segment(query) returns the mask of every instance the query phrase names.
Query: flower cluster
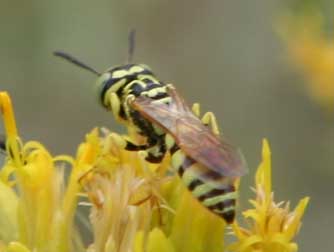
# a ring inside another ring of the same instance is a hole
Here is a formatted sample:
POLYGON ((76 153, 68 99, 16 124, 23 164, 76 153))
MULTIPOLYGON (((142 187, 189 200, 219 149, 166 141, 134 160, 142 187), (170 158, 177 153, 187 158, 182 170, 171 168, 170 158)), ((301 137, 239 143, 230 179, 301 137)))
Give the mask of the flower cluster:
MULTIPOLYGON (((54 157, 39 143, 34 141, 22 142, 17 131, 14 114, 9 96, 4 92, 0 92, 0 105, 6 131, 6 161, 0 172, 0 252, 8 251, 12 252, 47 251, 63 252, 74 251, 105 252, 151 252, 155 251, 168 252, 222 252, 228 249, 232 251, 296 251, 297 245, 291 242, 300 225, 300 221, 308 199, 304 199, 292 213, 288 213, 288 207, 282 208, 273 202, 271 187, 269 148, 265 143, 264 148, 263 162, 260 166, 256 175, 256 199, 251 202, 255 208, 244 212, 244 217, 254 219, 254 225, 249 229, 243 229, 237 223, 233 224, 233 234, 238 240, 228 248, 224 243, 226 225, 224 221, 201 205, 182 184, 180 178, 171 171, 169 155, 159 164, 148 164, 142 152, 131 152, 124 150, 120 136, 105 129, 93 129, 79 146, 75 157, 64 155, 54 157), (88 206, 90 210, 89 216, 90 228, 93 234, 93 240, 88 244, 83 239, 82 233, 76 226, 74 219, 80 205, 88 206)), ((130 133, 128 137, 141 141, 139 137, 130 133)), ((213 121, 213 128, 217 130, 217 126, 213 121)))
POLYGON ((246 219, 250 219, 250 227, 247 229, 240 227, 237 222, 233 225, 234 231, 234 235, 237 237, 238 241, 230 246, 231 251, 246 252, 293 252, 298 250, 297 244, 291 241, 295 236, 297 234, 301 224, 301 219, 309 200, 308 196, 301 200, 295 209, 291 213, 289 210, 289 203, 284 204, 284 202, 276 203, 274 200, 271 185, 271 161, 269 143, 265 140, 263 141, 262 158, 262 162, 257 170, 255 178, 255 184, 256 200, 250 200, 250 202, 254 208, 244 211, 243 215, 246 219))

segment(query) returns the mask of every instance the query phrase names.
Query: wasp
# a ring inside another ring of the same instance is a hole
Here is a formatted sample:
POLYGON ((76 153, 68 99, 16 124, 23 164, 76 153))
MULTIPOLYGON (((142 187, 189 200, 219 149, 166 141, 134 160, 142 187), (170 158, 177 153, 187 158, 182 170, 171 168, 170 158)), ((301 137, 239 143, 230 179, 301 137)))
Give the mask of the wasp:
MULTIPOLYGON (((99 100, 102 106, 111 111, 116 120, 135 129, 136 133, 146 138, 145 144, 138 144, 127 139, 122 139, 125 149, 131 151, 146 151, 146 161, 153 163, 160 163, 168 151, 171 155, 171 165, 177 172, 184 184, 192 194, 204 206, 212 212, 220 216, 228 223, 233 223, 235 216, 237 194, 235 183, 238 178, 246 173, 246 168, 244 160, 238 149, 229 144, 226 140, 222 139, 209 128, 206 122, 201 121, 178 93, 172 84, 167 84, 156 77, 151 68, 144 64, 137 64, 129 63, 113 67, 101 73, 70 55, 64 52, 56 51, 55 55, 67 60, 82 68, 88 70, 98 76, 97 83, 99 100)), ((130 33, 129 56, 133 53, 133 40, 134 34, 130 33)))

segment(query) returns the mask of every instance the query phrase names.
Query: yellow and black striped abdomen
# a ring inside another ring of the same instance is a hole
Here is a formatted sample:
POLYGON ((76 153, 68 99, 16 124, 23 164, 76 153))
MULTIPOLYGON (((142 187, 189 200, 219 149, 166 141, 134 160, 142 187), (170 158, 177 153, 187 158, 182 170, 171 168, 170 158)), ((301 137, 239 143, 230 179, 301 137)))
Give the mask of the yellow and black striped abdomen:
POLYGON ((228 223, 232 223, 235 217, 235 208, 237 195, 232 178, 225 177, 206 168, 197 163, 191 158, 185 155, 185 153, 175 145, 171 148, 172 160, 172 164, 175 170, 176 169, 184 184, 187 187, 194 197, 198 199, 201 203, 204 206, 214 213, 220 216, 228 223))

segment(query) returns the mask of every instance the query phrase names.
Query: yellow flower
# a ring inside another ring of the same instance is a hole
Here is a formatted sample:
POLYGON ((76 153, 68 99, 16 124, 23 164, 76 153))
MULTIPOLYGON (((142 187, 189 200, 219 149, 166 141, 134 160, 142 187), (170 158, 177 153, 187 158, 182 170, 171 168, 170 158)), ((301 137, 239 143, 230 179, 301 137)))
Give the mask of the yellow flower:
MULTIPOLYGON (((201 251, 222 252, 224 247, 225 222, 219 217, 213 214, 195 200, 182 183, 179 177, 170 171, 170 159, 168 155, 161 164, 155 165, 147 163, 143 152, 126 152, 119 142, 120 135, 102 129, 102 136, 96 128, 86 136, 86 141, 79 146, 76 159, 65 155, 54 157, 39 143, 32 141, 23 144, 16 129, 15 119, 9 96, 4 92, 0 92, 0 104, 6 131, 6 149, 7 155, 5 164, 0 171, 0 202, 1 208, 0 223, 6 224, 0 226, 0 251, 26 252, 31 251, 83 251, 83 246, 73 220, 78 204, 91 205, 90 218, 94 240, 87 250, 94 251, 142 252, 147 251, 201 251), (83 196, 82 185, 85 190, 86 200, 78 202, 78 195, 83 196), (65 173, 68 169, 69 173, 68 183, 65 180, 65 173)), ((217 133, 217 126, 214 121, 212 126, 217 133)), ((131 134, 127 137, 134 137, 141 141, 136 135, 131 134)))
POLYGON ((145 162, 143 153, 125 151, 121 145, 120 136, 105 130, 101 139, 95 131, 90 137, 100 140, 101 151, 99 157, 92 170, 81 179, 92 207, 90 217, 94 235, 94 241, 89 250, 94 251, 113 251, 126 252, 131 251, 135 252, 154 251, 199 251, 222 252, 224 247, 225 222, 219 217, 209 211, 193 198, 176 174, 168 174, 170 161, 168 156, 161 164, 155 165, 145 162))
MULTIPOLYGON (((145 152, 131 152, 125 150, 119 135, 104 129, 93 129, 86 137, 85 141, 79 145, 75 158, 65 155, 53 157, 40 143, 33 141, 23 143, 19 137, 9 96, 4 92, 0 92, 0 109, 3 115, 6 132, 6 161, 0 172, 0 252, 67 252, 71 251, 108 252, 223 252, 225 248, 224 239, 226 225, 223 219, 214 214, 201 205, 186 188, 179 177, 171 171, 169 154, 160 164, 152 164, 145 162, 145 152), (92 242, 85 248, 82 238, 83 233, 75 227, 74 219, 78 205, 88 206, 90 211, 89 218, 93 236, 92 242)), ((238 224, 234 224, 234 235, 240 240, 229 248, 234 251, 294 251, 298 246, 291 242, 299 227, 301 218, 308 199, 304 199, 292 213, 288 213, 288 207, 282 208, 272 201, 269 148, 265 142, 263 153, 263 161, 256 175, 257 200, 251 201, 255 209, 244 211, 245 217, 253 219, 254 224, 249 230, 241 228, 238 224)), ((139 142, 143 140, 129 129, 130 133, 126 137, 139 142)), ((218 128, 213 117, 212 124, 213 131, 218 134, 218 128)), ((200 112, 198 104, 194 111, 200 112)))
POLYGON ((291 213, 289 209, 289 203, 284 204, 283 202, 277 203, 274 202, 271 184, 271 164, 270 149, 266 140, 263 141, 262 158, 262 162, 259 167, 255 176, 256 192, 256 199, 250 201, 254 208, 243 212, 244 217, 251 220, 249 229, 243 228, 236 222, 233 226, 234 235, 237 237, 238 241, 231 245, 229 249, 236 252, 290 252, 297 251, 298 247, 296 243, 292 242, 293 237, 297 234, 301 224, 301 219, 310 198, 306 197, 300 201, 295 209, 291 213))
POLYGON ((0 106, 4 119, 4 123, 6 131, 6 147, 7 155, 5 165, 0 171, 0 204, 1 208, 0 223, 8 223, 0 226, 0 240, 9 246, 6 248, 11 251, 24 251, 24 249, 32 251, 71 251, 73 239, 80 243, 73 227, 73 220, 77 202, 77 195, 80 190, 80 186, 77 182, 78 178, 93 160, 90 156, 92 151, 89 144, 82 146, 81 151, 75 161, 69 156, 52 157, 50 154, 40 143, 32 141, 23 144, 17 132, 14 114, 12 108, 10 97, 4 92, 0 92, 0 106), (70 178, 65 191, 64 189, 65 183, 64 170, 68 166, 72 166, 70 178))
POLYGON ((298 16, 285 16, 280 25, 279 31, 287 46, 288 52, 293 63, 302 73, 307 81, 309 94, 317 102, 326 109, 333 113, 334 107, 334 39, 326 36, 324 29, 324 17, 319 13, 314 12, 298 16))

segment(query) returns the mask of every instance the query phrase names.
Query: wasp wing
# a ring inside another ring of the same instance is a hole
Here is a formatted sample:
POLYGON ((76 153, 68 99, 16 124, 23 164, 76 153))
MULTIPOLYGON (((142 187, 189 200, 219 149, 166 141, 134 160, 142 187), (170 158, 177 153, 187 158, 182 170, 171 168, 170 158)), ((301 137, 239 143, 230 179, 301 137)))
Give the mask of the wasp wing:
POLYGON ((132 107, 140 112, 142 116, 163 128, 172 135, 180 148, 190 157, 200 164, 217 173, 229 177, 238 177, 246 174, 247 170, 243 157, 237 149, 225 141, 220 139, 192 113, 190 109, 185 102, 176 92, 174 88, 170 88, 168 91, 172 101, 168 104, 162 103, 148 97, 140 96, 133 100, 132 107))

